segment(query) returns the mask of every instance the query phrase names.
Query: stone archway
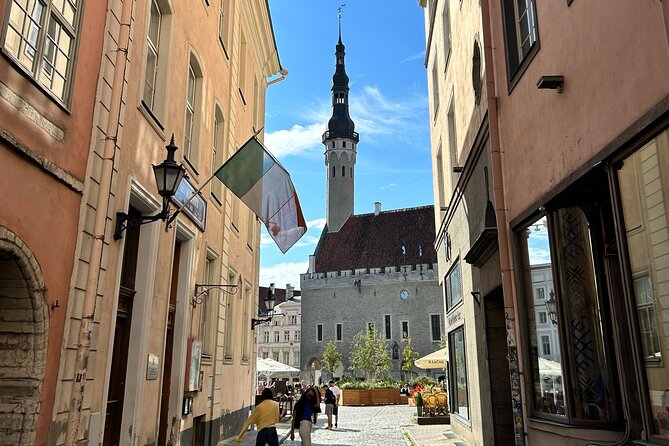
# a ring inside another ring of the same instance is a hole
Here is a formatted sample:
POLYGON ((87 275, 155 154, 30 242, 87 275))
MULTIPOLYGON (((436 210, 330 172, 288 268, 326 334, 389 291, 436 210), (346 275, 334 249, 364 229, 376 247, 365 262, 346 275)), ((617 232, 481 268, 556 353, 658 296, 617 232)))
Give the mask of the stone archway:
POLYGON ((308 384, 313 384, 318 385, 320 384, 320 380, 322 373, 322 368, 321 361, 316 357, 310 359, 307 365, 308 384))
POLYGON ((21 446, 34 444, 36 425, 40 406, 42 385, 45 370, 48 335, 48 310, 44 298, 44 283, 41 269, 35 258, 24 242, 17 235, 0 225, 0 436, 5 444, 21 446))

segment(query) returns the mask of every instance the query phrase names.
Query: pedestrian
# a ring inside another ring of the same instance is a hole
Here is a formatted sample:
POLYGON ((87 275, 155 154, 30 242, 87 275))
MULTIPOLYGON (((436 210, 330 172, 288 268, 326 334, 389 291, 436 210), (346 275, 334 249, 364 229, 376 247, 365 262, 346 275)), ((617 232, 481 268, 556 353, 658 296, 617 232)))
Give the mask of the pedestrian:
POLYGON ((256 407, 246 421, 242 429, 236 438, 237 442, 240 442, 251 424, 256 424, 258 432, 256 439, 256 446, 279 446, 278 436, 275 425, 280 421, 280 413, 279 404, 273 400, 273 396, 272 391, 268 388, 264 388, 261 395, 262 401, 256 407))
POLYGON ((338 409, 340 402, 341 393, 341 389, 335 384, 334 380, 330 380, 329 383, 330 390, 332 391, 336 399, 334 408, 333 409, 333 413, 335 420, 334 427, 337 428, 338 426, 338 409))
POLYGON ((332 421, 333 419, 333 414, 334 408, 336 404, 336 398, 334 394, 327 384, 323 385, 325 407, 325 411, 327 416, 328 422, 327 429, 332 429, 333 425, 332 421))
POLYGON ((293 411, 293 416, 291 425, 290 438, 292 442, 295 437, 294 433, 295 429, 298 429, 300 436, 302 446, 311 446, 311 440, 312 420, 316 407, 321 403, 317 395, 318 393, 315 389, 309 388, 303 393, 301 398, 296 404, 293 411))

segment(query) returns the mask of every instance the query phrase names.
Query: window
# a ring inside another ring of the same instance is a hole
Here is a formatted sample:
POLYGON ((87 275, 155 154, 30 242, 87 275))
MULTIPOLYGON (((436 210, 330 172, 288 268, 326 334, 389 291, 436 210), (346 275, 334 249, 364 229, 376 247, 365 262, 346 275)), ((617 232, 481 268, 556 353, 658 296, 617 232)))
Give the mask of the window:
POLYGON ((225 46, 227 42, 228 36, 228 32, 230 11, 232 0, 220 0, 219 12, 219 16, 218 33, 220 43, 222 44, 225 52, 225 46))
POLYGON ((200 108, 202 91, 202 72, 194 56, 191 54, 190 62, 188 70, 186 103, 185 108, 184 141, 183 146, 183 155, 193 167, 197 167, 198 161, 199 129, 201 116, 200 115, 200 108))
POLYGON ((637 310, 640 343, 639 348, 644 354, 648 391, 644 397, 649 403, 654 422, 651 426, 653 437, 669 441, 669 425, 661 420, 666 419, 666 410, 669 385, 669 375, 666 371, 667 346, 667 328, 669 320, 669 278, 667 264, 669 249, 669 195, 666 188, 669 183, 669 128, 665 130, 633 153, 622 160, 620 169, 617 173, 618 185, 624 220, 622 226, 626 238, 630 261, 630 274, 633 281, 633 296, 630 296, 637 310))
POLYGON ((294 366, 299 368, 300 358, 299 351, 295 351, 293 355, 294 366))
POLYGON ((296 325, 297 323, 297 315, 290 315, 289 318, 289 324, 292 325, 296 325))
POLYGON ((444 4, 442 14, 442 25, 444 40, 444 72, 446 72, 449 64, 451 49, 451 39, 450 18, 450 14, 449 3, 447 0, 444 4))
POLYGON ((342 141, 342 147, 345 148, 347 147, 347 143, 346 141, 342 141))
POLYGON ((447 310, 451 309, 462 301, 461 280, 461 272, 459 260, 457 258, 451 270, 448 274, 444 283, 447 303, 447 310))
POLYGON ((345 166, 342 165, 342 177, 345 177, 345 166))
POLYGON ((547 313, 544 311, 540 311, 539 314, 539 323, 542 324, 547 324, 547 313))
POLYGON ((317 341, 322 341, 323 339, 323 326, 320 324, 318 324, 317 327, 317 341))
POLYGON ((432 342, 437 342, 441 341, 441 329, 440 314, 431 314, 430 317, 431 334, 431 338, 432 342))
MULTIPOLYGON (((448 110, 447 117, 448 139, 448 153, 450 160, 450 166, 458 166, 458 153, 457 140, 455 116, 455 99, 452 94, 448 110)), ((451 168, 451 180, 452 184, 456 184, 457 182, 456 174, 451 168)))
POLYGON ((332 177, 335 177, 336 171, 336 167, 334 166, 332 166, 332 177))
POLYGON ((504 27, 507 59, 507 68, 510 86, 512 83, 512 79, 519 73, 519 69, 524 60, 530 60, 528 56, 533 48, 537 48, 538 36, 536 23, 535 0, 503 0, 504 27))
POLYGON ((255 237, 256 219, 255 213, 249 208, 247 218, 247 246, 252 250, 254 246, 255 237))
POLYGON ((284 330, 284 342, 290 342, 290 331, 286 330, 284 330))
MULTIPOLYGON (((242 301, 243 306, 242 327, 242 361, 248 361, 249 357, 249 349, 251 342, 251 333, 250 324, 251 320, 250 309, 254 302, 254 293, 252 293, 253 288, 249 282, 245 282, 243 290, 242 301)), ((255 293, 256 297, 257 293, 255 293)))
POLYGON ((385 315, 384 318, 385 338, 387 340, 391 339, 392 336, 391 331, 391 315, 385 315))
POLYGON ((300 330, 296 330, 295 332, 295 336, 294 337, 295 341, 300 341, 300 330))
POLYGON ((407 321, 403 321, 401 322, 402 328, 402 339, 406 339, 410 337, 409 328, 409 322, 407 321))
POLYGON ((373 322, 368 322, 367 325, 368 334, 372 334, 375 330, 375 323, 373 322))
POLYGON ((280 342, 280 332, 277 330, 278 331, 274 331, 274 342, 276 343, 280 342))
POLYGON ((272 353, 273 357, 273 358, 275 361, 279 361, 279 352, 277 351, 272 353))
POLYGON ((350 167, 350 177, 353 178, 353 167, 350 167))
POLYGON ((342 339, 342 325, 343 324, 340 323, 336 324, 336 339, 337 341, 341 341, 342 339))
POLYGON ((156 0, 151 0, 149 24, 147 36, 147 52, 145 78, 144 92, 143 99, 144 103, 150 110, 154 110, 154 103, 156 87, 156 80, 158 72, 158 66, 162 17, 161 12, 156 0))
MULTIPOLYGON (((235 313, 236 296, 231 294, 226 294, 227 303, 225 310, 225 352, 224 359, 229 362, 233 359, 234 345, 233 346, 234 322, 233 316, 235 313)), ((233 284, 240 285, 238 281, 237 274, 231 268, 228 273, 228 283, 233 284)))
POLYGON ((575 423, 584 422, 590 424, 594 421, 614 421, 618 419, 615 381, 609 343, 611 336, 605 335, 608 322, 605 318, 607 311, 601 307, 600 296, 605 285, 597 281, 596 261, 603 256, 595 254, 599 249, 591 232, 595 226, 589 222, 583 209, 579 207, 563 207, 550 211, 548 215, 540 217, 522 229, 521 246, 525 299, 528 308, 529 352, 533 381, 533 414, 575 423), (538 329, 542 319, 536 308, 546 309, 544 301, 546 289, 556 300, 556 323, 549 325, 555 336, 546 333, 546 328, 538 329), (561 344, 559 334, 566 342, 561 344))
MULTIPOLYGON (((203 344, 202 355, 204 359, 211 359, 213 355, 215 347, 213 322, 217 315, 219 290, 213 289, 207 292, 200 305, 200 317, 199 338, 203 344)), ((204 282, 210 284, 219 283, 218 278, 216 256, 214 252, 208 249, 204 267, 204 282)))
POLYGON ((270 341, 270 334, 268 330, 265 330, 263 333, 263 342, 265 343, 269 343, 270 341))
MULTIPOLYGON (((223 164, 221 159, 224 159, 224 146, 225 126, 225 122, 223 114, 220 108, 217 105, 215 109, 215 115, 212 154, 211 167, 212 175, 223 164)), ((222 182, 215 180, 211 182, 211 193, 219 204, 221 203, 222 193, 222 182)))
POLYGON ((468 387, 466 357, 464 334, 464 326, 461 326, 448 334, 449 355, 449 385, 450 391, 449 398, 451 402, 451 413, 456 414, 469 420, 468 394, 468 387))
POLYGON ((431 76, 432 87, 433 111, 433 120, 436 121, 438 114, 439 100, 440 102, 439 93, 439 73, 438 66, 436 62, 436 58, 432 65, 431 76))
POLYGON ((268 352, 262 352, 262 357, 263 359, 267 359, 268 357, 268 352))
POLYGON ((437 179, 437 204, 440 208, 446 206, 445 188, 444 179, 444 167, 443 162, 441 145, 440 144, 436 157, 435 164, 435 168, 437 179))
POLYGON ((241 96, 243 103, 246 104, 246 100, 244 94, 246 90, 247 76, 248 67, 247 66, 247 53, 248 45, 243 31, 240 31, 240 43, 238 59, 238 84, 239 92, 241 96))
POLYGON ((290 352, 283 352, 283 363, 287 365, 290 364, 289 358, 290 354, 290 352))
POLYGON ((548 336, 541 336, 542 352, 544 357, 545 356, 550 356, 551 354, 550 341, 550 337, 548 336))
POLYGON ((3 47, 8 54, 29 72, 31 76, 63 102, 68 102, 74 68, 74 57, 78 31, 80 26, 80 0, 14 0, 10 2, 7 26, 3 47))

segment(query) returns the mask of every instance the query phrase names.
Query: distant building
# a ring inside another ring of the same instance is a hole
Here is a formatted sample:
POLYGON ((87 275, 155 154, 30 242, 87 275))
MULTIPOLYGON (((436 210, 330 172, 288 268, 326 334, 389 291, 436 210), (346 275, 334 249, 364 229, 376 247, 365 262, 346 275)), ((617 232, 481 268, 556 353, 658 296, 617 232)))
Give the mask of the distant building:
POLYGON ((442 293, 436 277, 436 254, 434 250, 434 212, 432 206, 427 206, 381 212, 381 203, 376 203, 374 213, 354 216, 354 168, 359 137, 349 113, 349 80, 345 68, 345 50, 340 31, 336 52, 336 70, 333 77, 332 98, 333 113, 323 137, 327 184, 327 222, 315 251, 310 257, 308 273, 301 275, 302 307, 302 334, 300 367, 304 378, 311 382, 321 382, 324 372, 321 358, 327 341, 335 341, 343 357, 343 364, 333 373, 334 377, 352 376, 349 359, 350 343, 356 333, 371 329, 383 333, 392 359, 391 374, 398 380, 401 375, 402 338, 412 338, 414 350, 424 355, 437 350, 442 337, 443 309, 442 293))
MULTIPOLYGON (((300 363, 301 310, 301 292, 288 284, 285 289, 275 288, 275 305, 274 314, 271 321, 256 327, 257 356, 261 358, 270 358, 299 369, 300 363)), ((268 292, 268 287, 260 287, 259 298, 259 317, 266 317, 267 313, 264 300, 268 292)))

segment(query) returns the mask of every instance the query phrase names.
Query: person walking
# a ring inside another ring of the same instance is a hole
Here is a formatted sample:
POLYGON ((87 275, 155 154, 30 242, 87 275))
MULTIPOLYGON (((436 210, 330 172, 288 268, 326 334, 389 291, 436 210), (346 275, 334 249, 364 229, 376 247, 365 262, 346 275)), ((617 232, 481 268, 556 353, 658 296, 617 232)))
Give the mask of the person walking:
POLYGON ((293 416, 291 425, 290 436, 291 441, 293 441, 295 437, 294 433, 296 429, 298 429, 300 436, 302 446, 311 446, 312 418, 315 412, 316 406, 320 404, 320 400, 317 395, 318 393, 314 388, 310 388, 305 391, 300 399, 296 404, 293 411, 293 416))
POLYGON ((334 394, 327 384, 323 384, 324 398, 325 406, 325 410, 327 417, 328 422, 327 429, 331 430, 333 426, 332 422, 333 418, 333 413, 336 402, 336 398, 334 394))
POLYGON ((258 432, 256 439, 256 446, 279 446, 278 436, 275 425, 280 421, 280 413, 279 404, 273 400, 273 394, 271 389, 267 388, 262 390, 261 401, 256 407, 246 421, 242 429, 236 438, 237 442, 240 442, 251 424, 256 424, 258 432))
POLYGON ((334 426, 336 428, 338 428, 338 409, 340 401, 341 393, 341 389, 335 384, 334 380, 330 380, 329 383, 330 390, 331 390, 335 397, 335 405, 333 409, 333 413, 335 421, 334 426))

